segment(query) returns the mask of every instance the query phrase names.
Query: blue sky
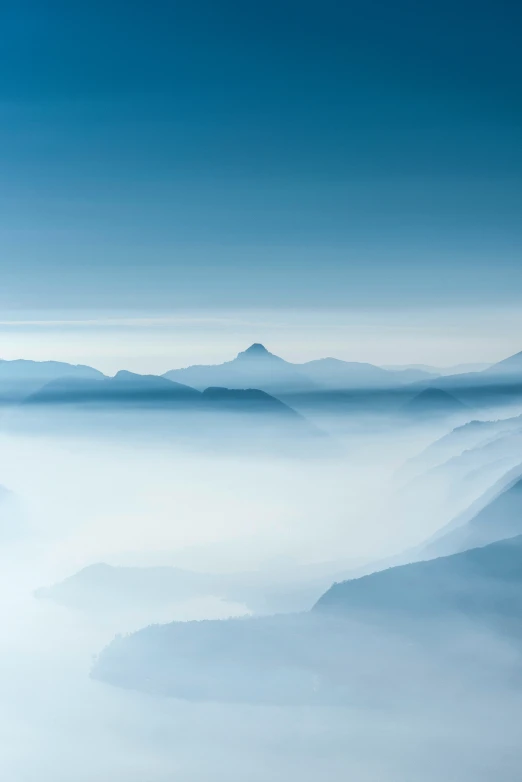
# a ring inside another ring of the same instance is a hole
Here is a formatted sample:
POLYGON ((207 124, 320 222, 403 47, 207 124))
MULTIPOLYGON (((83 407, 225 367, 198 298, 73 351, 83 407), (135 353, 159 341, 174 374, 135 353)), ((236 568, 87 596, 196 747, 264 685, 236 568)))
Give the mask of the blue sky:
POLYGON ((0 307, 17 318, 55 317, 54 313, 145 313, 151 317, 198 311, 376 310, 471 307, 493 310, 514 307, 522 292, 522 146, 521 59, 518 51, 522 9, 516 2, 412 2, 315 2, 265 1, 67 2, 0 3, 3 36, 0 95, 0 260, 2 276, 0 307))

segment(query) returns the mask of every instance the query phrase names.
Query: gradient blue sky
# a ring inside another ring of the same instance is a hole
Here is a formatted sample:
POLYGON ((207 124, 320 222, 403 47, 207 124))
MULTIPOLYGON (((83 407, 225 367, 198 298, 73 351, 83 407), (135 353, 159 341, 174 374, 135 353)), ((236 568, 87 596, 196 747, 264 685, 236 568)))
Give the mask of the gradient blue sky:
MULTIPOLYGON (((169 2, 20 0, 0 3, 2 32, 0 121, 0 302, 6 322, 121 317, 159 317, 222 312, 227 319, 239 311, 270 313, 305 312, 378 312, 407 310, 436 312, 463 307, 476 313, 515 309, 522 293, 522 121, 520 40, 522 7, 517 1, 391 2, 173 0, 169 2)), ((3 349, 7 325, 0 329, 3 349)))

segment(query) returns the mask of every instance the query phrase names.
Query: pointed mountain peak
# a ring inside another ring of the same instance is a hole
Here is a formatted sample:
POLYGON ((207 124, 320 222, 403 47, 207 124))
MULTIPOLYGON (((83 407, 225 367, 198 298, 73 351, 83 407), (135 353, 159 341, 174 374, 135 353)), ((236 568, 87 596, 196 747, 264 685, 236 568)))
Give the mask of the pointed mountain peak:
POLYGON ((254 354, 258 355, 263 354, 267 354, 270 352, 260 343, 254 343, 243 353, 248 354, 254 354))
POLYGON ((262 344, 258 343, 253 343, 249 348, 244 351, 240 352, 237 357, 239 359, 274 359, 279 358, 268 351, 262 344))

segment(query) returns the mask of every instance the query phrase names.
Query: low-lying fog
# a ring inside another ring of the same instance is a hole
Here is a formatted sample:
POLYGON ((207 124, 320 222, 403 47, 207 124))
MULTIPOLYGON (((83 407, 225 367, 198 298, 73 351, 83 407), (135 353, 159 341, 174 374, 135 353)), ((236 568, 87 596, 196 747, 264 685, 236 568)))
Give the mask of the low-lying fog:
MULTIPOLYGON (((167 604, 148 614, 143 606, 114 617, 78 610, 33 597, 34 590, 57 582, 94 563, 141 566, 171 565, 205 573, 258 573, 262 583, 285 577, 303 583, 320 573, 325 586, 374 560, 392 557, 420 543, 462 511, 497 479, 493 465, 479 485, 460 491, 449 475, 423 473, 421 482, 404 477, 403 465, 453 428, 454 422, 443 420, 413 425, 381 420, 363 426, 317 419, 314 423, 336 444, 333 450, 303 446, 302 453, 288 453, 273 440, 271 449, 249 448, 247 429, 243 448, 226 447, 226 431, 212 449, 155 435, 101 433, 82 423, 81 436, 6 425, 0 435, 0 483, 12 493, 0 529, 16 523, 18 532, 4 537, 0 559, 0 617, 4 630, 0 658, 0 735, 2 778, 9 782, 125 782, 282 780, 353 779, 360 782, 518 780, 520 767, 517 724, 521 711, 518 696, 507 687, 455 702, 449 714, 447 701, 438 701, 435 682, 429 702, 412 707, 398 702, 394 710, 350 705, 305 707, 181 701, 122 690, 88 678, 93 659, 118 632, 126 633, 153 622, 238 616, 252 612, 242 600, 222 600, 219 595, 198 596, 167 604)), ((309 609, 324 589, 318 587, 317 595, 301 609, 309 609)))

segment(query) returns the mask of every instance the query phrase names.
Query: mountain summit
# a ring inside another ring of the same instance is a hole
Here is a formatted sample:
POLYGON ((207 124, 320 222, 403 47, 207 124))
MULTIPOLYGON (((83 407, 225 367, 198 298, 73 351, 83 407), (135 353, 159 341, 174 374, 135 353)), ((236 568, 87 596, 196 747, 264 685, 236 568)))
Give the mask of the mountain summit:
POLYGON ((275 359, 282 362, 284 360, 271 353, 260 343, 253 343, 250 347, 245 350, 238 353, 236 360, 249 359, 275 359))
POLYGON ((262 343, 253 343, 246 350, 239 352, 235 358, 222 364, 206 366, 197 365, 169 371, 164 375, 167 379, 187 384, 200 390, 213 386, 240 389, 254 388, 263 390, 270 394, 305 393, 329 390, 396 388, 405 383, 401 372, 392 372, 370 364, 357 362, 348 362, 332 358, 320 359, 299 364, 289 362, 267 350, 262 343))

